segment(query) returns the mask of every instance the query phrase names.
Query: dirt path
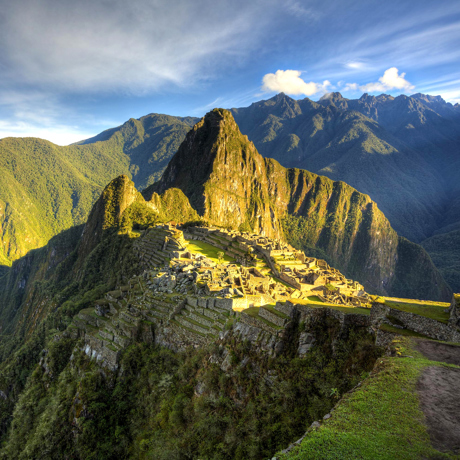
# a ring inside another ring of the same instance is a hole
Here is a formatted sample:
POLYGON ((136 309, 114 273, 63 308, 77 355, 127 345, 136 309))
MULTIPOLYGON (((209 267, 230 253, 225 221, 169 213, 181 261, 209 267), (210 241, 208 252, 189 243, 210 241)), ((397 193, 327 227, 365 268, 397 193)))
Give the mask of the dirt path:
MULTIPOLYGON (((417 384, 417 389, 420 400, 421 408, 425 415, 429 434, 433 447, 440 451, 460 454, 460 400, 459 396, 460 384, 460 369, 432 366, 424 370, 417 384)), ((460 365, 460 347, 424 340, 419 340, 416 348, 431 360, 460 365)))
POLYGON ((451 364, 460 365, 460 346, 446 344, 429 340, 416 340, 416 349, 420 352, 427 358, 434 361, 447 362, 445 363, 451 364))

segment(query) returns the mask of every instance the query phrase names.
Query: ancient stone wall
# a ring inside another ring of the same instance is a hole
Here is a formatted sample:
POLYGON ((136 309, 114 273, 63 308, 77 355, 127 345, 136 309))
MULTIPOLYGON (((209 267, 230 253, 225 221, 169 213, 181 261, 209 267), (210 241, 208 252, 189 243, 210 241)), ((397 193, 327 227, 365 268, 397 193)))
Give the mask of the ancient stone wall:
POLYGON ((288 320, 268 310, 263 307, 262 306, 259 310, 259 316, 276 325, 280 327, 284 327, 286 324, 288 320))
POLYGON ((446 324, 442 323, 438 321, 408 312, 401 311, 379 303, 373 303, 371 310, 371 322, 374 326, 378 326, 383 322, 392 322, 388 317, 396 319, 403 327, 427 336, 437 340, 453 342, 460 342, 460 332, 446 324))
POLYGON ((274 328, 270 326, 262 320, 251 316, 242 311, 240 317, 240 321, 246 324, 251 326, 256 327, 265 331, 276 335, 279 331, 279 330, 274 328))
POLYGON ((449 323, 448 323, 450 327, 458 329, 460 328, 460 294, 453 294, 452 300, 449 309, 450 316, 449 319, 449 323))

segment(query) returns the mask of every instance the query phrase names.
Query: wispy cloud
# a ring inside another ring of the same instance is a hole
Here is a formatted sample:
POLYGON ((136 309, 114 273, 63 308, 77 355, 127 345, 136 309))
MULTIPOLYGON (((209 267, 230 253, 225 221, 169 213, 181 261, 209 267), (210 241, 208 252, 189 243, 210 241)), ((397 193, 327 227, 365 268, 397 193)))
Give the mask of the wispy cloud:
POLYGON ((26 90, 22 91, 4 90, 0 99, 0 114, 8 114, 8 117, 0 118, 0 138, 9 137, 39 137, 60 145, 66 145, 93 136, 102 130, 120 124, 118 120, 108 119, 97 119, 90 115, 75 114, 73 110, 67 107, 55 96, 48 93, 35 90, 26 90), (87 126, 81 126, 80 119, 84 119, 92 125, 94 131, 89 131, 87 126))
POLYGON ((59 125, 54 124, 52 127, 42 127, 35 124, 21 121, 13 122, 9 122, 0 120, 0 138, 13 137, 35 137, 47 140, 59 145, 68 145, 91 137, 98 133, 93 132, 91 133, 80 130, 77 126, 59 125))
POLYGON ((218 8, 213 0, 198 0, 194 2, 179 0, 169 2, 166 8, 161 2, 146 0, 131 2, 112 0, 104 2, 88 0, 57 2, 53 0, 19 0, 2 4, 4 20, 1 24, 1 42, 7 44, 2 50, 9 69, 2 71, 4 79, 14 78, 25 83, 39 83, 45 86, 53 85, 55 91, 61 88, 68 90, 100 91, 123 90, 127 92, 140 93, 168 85, 188 86, 199 80, 206 80, 213 76, 219 65, 224 65, 229 58, 249 53, 252 48, 248 35, 255 41, 259 32, 271 17, 270 9, 264 12, 261 1, 249 2, 222 3, 218 8))
POLYGON ((360 61, 351 61, 345 63, 345 67, 350 69, 359 70, 363 69, 364 68, 366 64, 364 62, 360 61))

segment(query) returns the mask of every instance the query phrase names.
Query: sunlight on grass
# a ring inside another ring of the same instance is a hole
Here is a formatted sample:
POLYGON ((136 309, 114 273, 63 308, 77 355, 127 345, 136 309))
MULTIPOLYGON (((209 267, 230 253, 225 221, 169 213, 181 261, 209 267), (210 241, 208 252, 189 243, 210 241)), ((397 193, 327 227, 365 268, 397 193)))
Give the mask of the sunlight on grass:
POLYGON ((297 304, 303 305, 314 308, 320 308, 324 307, 332 309, 343 312, 349 314, 357 314, 370 315, 370 308, 357 307, 345 305, 338 305, 336 304, 323 302, 318 299, 319 301, 313 299, 317 296, 312 296, 307 299, 292 299, 292 303, 297 304))
POLYGON ((416 390, 416 383, 423 369, 428 366, 438 366, 444 363, 429 361, 414 349, 412 339, 404 338, 393 342, 394 352, 400 356, 412 356, 408 358, 386 357, 378 359, 374 371, 355 392, 347 394, 336 408, 331 419, 323 423, 317 431, 311 431, 300 445, 288 454, 279 456, 282 460, 356 460, 411 460, 423 458, 453 458, 432 449, 424 421, 424 417, 419 407, 419 402, 416 390))
MULTIPOLYGON (((190 240, 186 241, 187 245, 187 249, 191 252, 201 254, 209 258, 217 263, 219 262, 218 255, 222 250, 205 242, 196 240, 190 240)), ((235 259, 224 254, 224 261, 228 263, 234 263, 235 259)))
POLYGON ((432 319, 445 323, 447 323, 449 318, 448 308, 450 304, 445 302, 426 301, 413 299, 404 299, 385 297, 385 305, 402 311, 412 313, 432 319))

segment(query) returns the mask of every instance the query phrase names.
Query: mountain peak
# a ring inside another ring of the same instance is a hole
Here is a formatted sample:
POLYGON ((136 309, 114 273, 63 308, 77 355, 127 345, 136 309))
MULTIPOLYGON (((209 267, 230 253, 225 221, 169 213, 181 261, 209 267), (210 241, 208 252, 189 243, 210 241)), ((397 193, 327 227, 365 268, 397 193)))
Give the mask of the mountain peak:
POLYGON ((256 232, 262 231, 268 236, 280 237, 281 233, 281 225, 278 219, 273 217, 277 214, 271 207, 268 192, 265 161, 245 135, 241 133, 231 113, 223 109, 215 109, 204 116, 188 134, 175 156, 171 160, 160 181, 144 191, 143 195, 148 201, 154 192, 161 193, 172 187, 180 189, 186 195, 194 209, 206 220, 217 225, 237 229, 242 225, 256 232))
POLYGON ((435 96, 419 93, 417 93, 410 96, 410 97, 424 102, 431 103, 439 103, 446 104, 446 101, 439 95, 435 96))
POLYGON ((84 229, 79 254, 87 255, 98 244, 102 237, 103 232, 120 224, 122 214, 132 203, 141 197, 134 184, 126 175, 121 175, 114 179, 106 186, 101 195, 94 205, 91 211, 84 229))
POLYGON ((337 100, 341 100, 345 99, 340 92, 331 92, 323 95, 320 99, 320 101, 325 101, 330 100, 334 101, 337 100))
POLYGON ((345 110, 348 108, 348 99, 344 98, 340 92, 330 92, 332 93, 327 93, 322 96, 318 102, 320 104, 326 107, 327 106, 332 105, 340 109, 345 110))

